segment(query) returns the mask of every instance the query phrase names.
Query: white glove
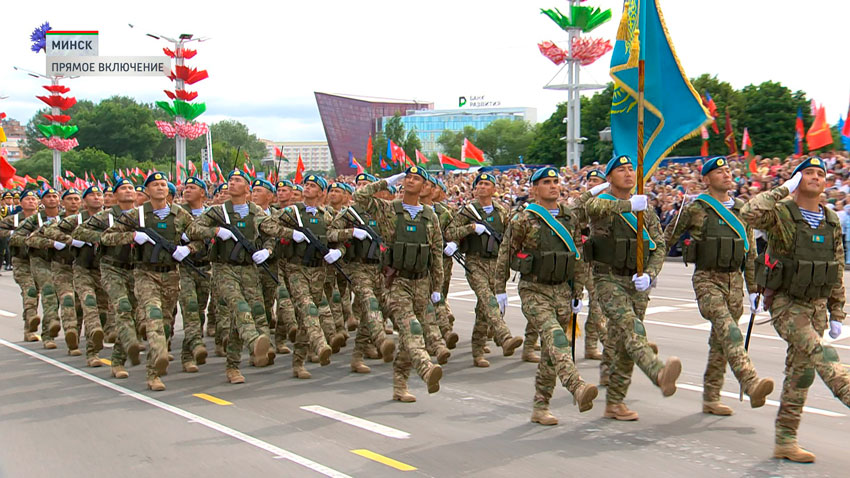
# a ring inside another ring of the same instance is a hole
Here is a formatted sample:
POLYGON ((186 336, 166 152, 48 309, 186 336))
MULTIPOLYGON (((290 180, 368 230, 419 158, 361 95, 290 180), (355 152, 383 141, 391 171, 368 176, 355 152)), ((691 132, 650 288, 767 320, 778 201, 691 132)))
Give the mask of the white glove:
POLYGON ((53 243, 53 247, 57 250, 63 250, 67 245, 61 242, 55 241, 53 243))
POLYGON ((581 299, 574 299, 572 302, 572 312, 575 314, 579 314, 582 309, 583 305, 581 299))
POLYGON ((508 301, 508 298, 506 293, 500 293, 502 294, 497 294, 496 297, 500 311, 500 312, 504 317, 504 315, 508 301))
POLYGON ((72 239, 72 246, 76 248, 81 248, 86 245, 88 244, 84 242, 74 239, 72 239))
POLYGON ((477 235, 481 235, 485 233, 489 233, 486 227, 481 224, 477 223, 474 226, 474 230, 477 235))
POLYGON ((432 292, 431 297, 432 304, 433 303, 435 304, 441 301, 441 296, 440 292, 432 292))
POLYGON ((148 242, 154 245, 154 242, 147 234, 143 232, 138 231, 134 233, 133 241, 134 240, 138 245, 142 245, 148 242))
POLYGON ((646 210, 647 206, 647 195, 634 195, 628 200, 631 204, 631 208, 632 212, 637 212, 646 210))
POLYGON ((223 228, 219 227, 217 233, 216 231, 216 236, 220 239, 224 241, 230 240, 234 239, 234 236, 231 231, 225 228, 223 228))
POLYGON ((185 242, 191 242, 189 238, 186 234, 185 231, 180 238, 185 242))
POLYGON ((292 236, 294 241, 297 243, 299 243, 303 242, 307 239, 305 235, 299 231, 297 230, 293 230, 292 236))
POLYGON ((256 264, 260 264, 266 261, 270 257, 270 253, 267 249, 263 248, 258 250, 252 255, 252 259, 256 264))
POLYGON ((590 189, 591 195, 596 196, 609 187, 609 183, 605 182, 590 189))
POLYGON ((842 323, 838 321, 831 320, 829 323, 830 326, 829 335, 832 339, 837 339, 841 335, 842 327, 842 323))
POLYGON ((639 276, 637 274, 633 275, 632 280, 634 284, 637 291, 645 291, 649 289, 651 283, 650 276, 644 273, 639 276))
POLYGON ((789 190, 789 194, 794 192, 797 188, 802 178, 802 172, 798 172, 788 180, 781 185, 789 190))
POLYGON ((401 182, 406 175, 407 174, 402 172, 389 177, 386 179, 388 186, 394 186, 401 182))
POLYGON ((172 256, 175 260, 179 262, 186 258, 190 254, 190 250, 188 246, 178 245, 175 250, 172 256))
POLYGON ((454 242, 448 242, 445 247, 443 253, 447 256, 451 256, 456 252, 458 248, 458 244, 454 242))
POLYGON ((330 249, 328 253, 324 256, 324 259, 328 264, 332 264, 338 260, 342 255, 341 251, 337 249, 330 249))
POLYGON ((758 306, 756 306, 756 300, 760 295, 757 293, 750 293, 749 296, 750 304, 750 308, 751 312, 755 313, 764 312, 763 303, 759 302, 758 306))
POLYGON ((353 237, 359 240, 369 239, 371 240, 372 238, 370 234, 366 231, 362 229, 357 228, 353 228, 353 237))

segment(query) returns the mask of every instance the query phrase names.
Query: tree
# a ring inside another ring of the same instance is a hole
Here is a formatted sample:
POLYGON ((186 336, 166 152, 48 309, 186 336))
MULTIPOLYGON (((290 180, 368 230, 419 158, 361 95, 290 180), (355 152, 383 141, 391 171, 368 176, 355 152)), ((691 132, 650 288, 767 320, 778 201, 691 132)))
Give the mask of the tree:
POLYGON ((393 117, 386 122, 383 129, 384 134, 389 142, 391 139, 396 145, 401 145, 405 138, 405 129, 401 119, 400 113, 396 112, 393 117))
POLYGON ((809 102, 805 98, 805 93, 799 91, 792 94, 790 90, 777 82, 767 81, 757 86, 749 85, 741 89, 741 95, 744 101, 744 109, 738 124, 747 128, 754 145, 754 150, 763 156, 771 156, 784 157, 794 151, 795 126, 798 106, 804 111, 804 124, 806 123, 809 106, 809 102))
POLYGON ((403 148, 407 156, 415 162, 416 162, 416 156, 415 151, 423 147, 414 127, 414 129, 408 131, 403 142, 403 148))
POLYGON ((613 143, 609 141, 601 141, 599 132, 610 126, 610 112, 613 93, 613 83, 609 83, 605 89, 589 98, 581 97, 581 135, 584 139, 581 160, 582 166, 597 162, 605 165, 613 156, 613 143))
POLYGON ((566 161, 566 144, 560 138, 565 135, 565 130, 564 119, 566 118, 567 102, 559 103, 554 113, 546 120, 542 123, 538 124, 535 130, 535 135, 530 144, 527 153, 527 163, 534 164, 544 164, 563 165, 566 161))
POLYGON ((474 143, 491 159, 494 165, 518 164, 520 157, 525 155, 534 137, 534 131, 531 125, 526 121, 503 118, 494 121, 478 132, 474 143))
POLYGON ((444 130, 443 132, 437 140, 437 142, 441 147, 443 154, 456 159, 460 159, 461 149, 464 138, 467 138, 475 143, 479 140, 477 139, 478 131, 472 126, 466 125, 461 132, 454 132, 450 130, 444 130))
POLYGON ((240 148, 242 152, 247 153, 252 160, 256 162, 266 157, 267 151, 265 144, 258 140, 256 136, 250 132, 246 125, 234 120, 224 120, 210 126, 210 132, 214 142, 223 143, 228 147, 233 149, 240 148))

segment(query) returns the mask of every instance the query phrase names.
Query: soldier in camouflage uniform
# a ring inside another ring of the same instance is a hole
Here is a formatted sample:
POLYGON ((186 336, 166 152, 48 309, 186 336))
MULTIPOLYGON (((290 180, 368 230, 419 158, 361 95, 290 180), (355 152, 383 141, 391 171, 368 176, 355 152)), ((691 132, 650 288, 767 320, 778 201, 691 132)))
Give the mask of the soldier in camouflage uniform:
POLYGON ((28 342, 38 341, 37 331, 40 320, 38 313, 38 290, 30 266, 28 249, 23 241, 13 242, 10 237, 16 233, 23 235, 25 233, 19 231, 27 219, 37 213, 39 201, 35 191, 29 190, 21 193, 21 211, 5 217, 0 224, 0 236, 4 237, 9 239, 13 268, 13 276, 21 291, 24 328, 24 340, 28 342))
MULTIPOLYGON (((198 371, 198 365, 204 365, 208 354, 202 338, 202 329, 205 319, 205 313, 210 295, 210 288, 211 278, 203 276, 186 267, 180 267, 180 293, 178 299, 180 305, 184 334, 181 351, 181 359, 183 370, 188 373, 194 373, 198 371)), ((187 178, 183 192, 184 203, 181 207, 195 219, 205 212, 204 204, 207 188, 206 183, 200 178, 193 176, 187 178)), ((188 257, 196 267, 207 274, 211 273, 211 267, 206 243, 188 257)), ((184 232, 181 238, 184 245, 188 245, 190 242, 184 232)))
POLYGON ((233 170, 228 177, 228 194, 231 198, 224 203, 209 208, 188 227, 187 236, 192 241, 211 241, 210 258, 213 265, 213 289, 226 305, 219 304, 218 326, 229 332, 225 346, 227 356, 226 367, 226 376, 229 383, 234 384, 244 383, 245 379, 239 370, 243 345, 247 345, 251 349, 252 365, 259 367, 267 366, 274 352, 270 347, 269 329, 264 307, 257 264, 262 264, 270 255, 270 251, 261 248, 251 255, 238 243, 233 233, 225 226, 229 225, 239 231, 247 240, 255 245, 259 235, 259 227, 268 218, 258 206, 248 200, 251 178, 240 170, 233 170))
MULTIPOLYGON (((586 211, 591 224, 591 235, 585 255, 587 260, 593 260, 594 284, 598 295, 607 299, 601 304, 603 312, 608 321, 608 340, 614 355, 607 391, 605 417, 620 420, 638 420, 638 413, 628 409, 624 403, 635 363, 660 390, 664 396, 670 396, 676 392, 676 380, 681 372, 681 360, 671 356, 666 363, 661 362, 647 340, 643 319, 649 299, 648 291, 652 282, 659 274, 666 252, 659 220, 653 208, 647 209, 646 195, 630 195, 636 181, 632 160, 625 155, 610 160, 606 169, 606 178, 610 185, 610 194, 597 195, 587 202, 586 211), (637 237, 634 226, 634 212, 645 211, 646 229, 642 231, 644 269, 641 274, 637 274, 637 237)), ((593 195, 600 194, 604 184, 591 189, 593 195)))
MULTIPOLYGON (((441 300, 435 306, 438 323, 448 349, 454 349, 459 339, 458 334, 452 330, 455 318, 448 303, 448 299, 449 287, 451 282, 454 259, 450 256, 444 255, 442 259, 443 267, 443 282, 441 285, 441 300)), ((435 179, 437 188, 433 188, 435 198, 432 202, 433 207, 438 216, 441 226, 441 231, 445 236, 445 230, 451 223, 454 217, 455 212, 446 202, 447 195, 446 187, 442 181, 435 179)))
POLYGON ((114 193, 114 186, 108 186, 104 188, 103 197, 103 204, 104 208, 109 208, 113 207, 116 203, 116 199, 114 193))
MULTIPOLYGON (((101 284, 98 258, 93 244, 73 239, 71 233, 93 215, 101 211, 103 198, 99 187, 93 185, 82 192, 81 197, 84 208, 77 214, 66 214, 62 220, 45 228, 44 235, 48 238, 66 245, 73 259, 71 280, 78 299, 86 335, 86 357, 88 367, 99 367, 103 364, 98 356, 103 347, 104 335, 103 326, 107 321, 108 298, 101 284)), ((66 328, 66 341, 68 333, 66 328)), ((62 272, 57 271, 57 276, 62 272)))
POLYGON ((708 362, 704 377, 703 413, 727 416, 732 414, 733 410, 719 401, 727 361, 743 390, 749 395, 751 406, 755 408, 763 406, 774 385, 772 379, 760 379, 744 347, 744 338, 737 324, 743 311, 743 287, 745 278, 750 300, 750 310, 756 311, 757 288, 754 280, 755 242, 752 228, 744 226, 740 219, 740 210, 744 203, 729 196, 728 191, 736 186, 725 157, 715 157, 704 163, 701 173, 708 190, 683 210, 677 222, 671 222, 665 232, 664 238, 668 251, 686 231, 691 238, 686 242, 683 253, 684 261, 694 263, 696 268, 692 279, 700 312, 711 324, 708 362))
MULTIPOLYGON (((336 270, 326 273, 323 289, 325 295, 319 305, 320 320, 327 341, 332 348, 333 353, 338 353, 347 341, 348 335, 345 327, 341 294, 337 284, 336 270)), ((326 210, 333 218, 340 209, 345 206, 345 190, 341 183, 335 183, 328 186, 326 210)))
POLYGON ((472 336, 472 346, 473 364, 477 367, 489 367, 489 362, 483 357, 489 326, 495 330, 495 342, 502 347, 504 356, 511 356, 518 347, 522 345, 523 338, 518 336, 514 337, 505 323, 495 296, 496 282, 496 262, 499 252, 499 243, 485 226, 486 223, 497 235, 503 233, 508 223, 508 210, 497 201, 493 201, 496 184, 495 177, 487 173, 479 173, 473 182, 473 187, 476 198, 458 211, 455 219, 445 232, 445 237, 448 242, 444 252, 449 257, 458 250, 465 254, 467 271, 466 276, 468 283, 476 295, 475 319, 472 336))
MULTIPOLYGON (((285 353, 284 350, 290 350, 285 344, 287 339, 294 344, 297 328, 297 323, 295 317, 295 311, 288 288, 288 279, 285 274, 285 261, 280 260, 283 245, 278 240, 272 257, 277 259, 277 271, 280 282, 277 289, 277 308, 276 313, 277 323, 275 329, 275 345, 279 353, 285 353)), ((294 186, 290 180, 277 181, 277 191, 278 211, 291 205, 294 186)))
MULTIPOLYGON (((384 362, 392 362, 395 345, 392 339, 386 336, 383 324, 384 320, 376 293, 383 278, 381 274, 380 263, 383 244, 373 245, 379 238, 372 237, 362 226, 367 226, 377 233, 377 221, 363 209, 353 205, 349 205, 337 214, 328 232, 329 241, 337 243, 342 252, 346 271, 352 279, 355 304, 362 313, 358 326, 350 367, 355 373, 368 373, 372 370, 364 363, 364 357, 370 344, 374 344, 380 351, 384 362)), ((372 174, 362 173, 356 176, 357 187, 362 188, 377 180, 372 174)))
POLYGON ((318 249, 310 247, 306 237, 298 228, 307 228, 322 242, 327 242, 327 228, 333 219, 330 213, 320 205, 321 195, 328 183, 321 176, 310 175, 304 178, 304 202, 299 202, 281 210, 277 215, 262 223, 260 229, 265 236, 270 238, 265 245, 269 252, 273 250, 276 242, 284 240, 282 256, 278 259, 286 263, 284 270, 289 281, 288 286, 296 312, 298 327, 293 354, 293 375, 298 378, 308 379, 312 376, 303 366, 309 352, 313 352, 322 366, 329 365, 332 351, 328 344, 320 322, 319 306, 325 298, 324 288, 327 265, 333 263, 341 257, 341 251, 332 248, 324 257, 319 253, 318 249))
POLYGON ((399 332, 398 349, 393 366, 393 399, 403 402, 414 402, 417 398, 408 392, 407 383, 411 367, 415 367, 418 374, 426 382, 429 393, 437 393, 442 375, 442 367, 431 363, 429 354, 426 350, 421 322, 429 304, 439 302, 441 298, 440 288, 442 284, 442 239, 439 222, 432 208, 419 204, 422 187, 428 180, 428 174, 421 168, 414 166, 401 173, 359 188, 354 194, 355 206, 373 216, 388 248, 382 260, 388 280, 388 305, 399 332), (403 182, 404 188, 404 198, 389 201, 375 197, 376 193, 403 182))
POLYGON ((576 231, 577 224, 572 212, 564 205, 558 203, 559 191, 559 178, 556 168, 540 168, 531 178, 532 187, 536 192, 536 202, 512 218, 503 239, 495 268, 495 283, 496 301, 500 310, 504 311, 507 305, 506 285, 512 268, 521 274, 518 290, 521 299, 523 314, 540 334, 542 341, 542 356, 537 369, 533 410, 531 421, 543 425, 555 425, 559 421, 548 410, 557 377, 574 396, 580 412, 590 410, 599 391, 595 386, 582 380, 571 358, 571 344, 565 331, 569 324, 572 305, 579 299, 573 295, 574 270, 581 256, 572 238, 576 231))
MULTIPOLYGON (((337 331, 342 333, 347 342, 348 336, 348 331, 357 331, 357 324, 353 315, 350 290, 347 281, 338 273, 328 275, 331 280, 332 292, 331 299, 331 307, 337 327, 337 331), (340 321, 342 321, 342 327, 340 327, 340 321)), ((350 185, 343 182, 335 182, 330 186, 328 196, 328 206, 335 217, 337 212, 351 204, 354 188, 350 185)))
POLYGON ((835 348, 824 342, 822 336, 828 326, 831 339, 840 337, 844 317, 845 291, 843 280, 844 250, 839 219, 834 212, 820 204, 820 197, 824 190, 826 171, 824 160, 813 156, 796 166, 791 179, 775 189, 760 193, 742 207, 741 216, 750 226, 767 232, 768 244, 765 253, 756 259, 756 282, 764 289, 766 306, 770 312, 774 328, 787 343, 785 375, 776 423, 774 457, 800 462, 813 462, 816 456, 798 446, 797 433, 808 390, 817 374, 837 398, 850 408, 850 374, 844 369, 835 348))
POLYGON ((46 349, 56 349, 55 339, 61 330, 61 326, 58 313, 58 301, 51 268, 52 257, 54 252, 53 241, 38 238, 34 234, 59 217, 59 194, 55 189, 50 188, 42 191, 41 200, 44 210, 26 219, 19 230, 14 233, 10 241, 11 246, 28 248, 30 265, 38 294, 41 296, 43 314, 42 329, 42 341, 46 349))
POLYGON ((135 244, 134 284, 138 307, 143 309, 148 343, 147 386, 153 391, 163 391, 165 387, 160 378, 166 374, 169 360, 167 341, 172 335, 171 326, 168 322, 168 315, 172 314, 177 304, 180 280, 178 263, 204 246, 199 242, 179 246, 170 254, 164 250, 146 233, 135 228, 151 228, 171 244, 178 244, 182 235, 192 220, 192 216, 180 207, 171 208, 166 201, 169 191, 166 176, 160 172, 153 172, 145 179, 144 186, 150 200, 117 218, 114 222, 101 236, 100 244, 106 247, 117 247, 135 244))

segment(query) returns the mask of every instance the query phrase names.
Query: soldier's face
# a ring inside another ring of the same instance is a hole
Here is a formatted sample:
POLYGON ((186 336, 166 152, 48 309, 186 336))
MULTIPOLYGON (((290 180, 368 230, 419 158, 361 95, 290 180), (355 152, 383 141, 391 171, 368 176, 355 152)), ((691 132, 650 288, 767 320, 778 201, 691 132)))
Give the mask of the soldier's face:
POLYGON ((407 174, 404 179, 403 182, 405 192, 415 195, 421 195, 424 187, 425 187, 426 180, 417 174, 407 174))
POLYGON ((588 189, 592 188, 603 183, 604 179, 597 176, 593 176, 589 178, 588 177, 587 181, 587 185, 588 189))
POLYGON ((146 190, 148 194, 152 199, 157 200, 165 200, 169 194, 168 185, 168 181, 164 180, 156 180, 152 181, 146 186, 146 190))
POLYGON ((627 164, 613 169, 607 178, 609 183, 613 186, 619 189, 632 189, 635 185, 635 172, 631 164, 627 164))
POLYGON ((252 201, 266 208, 271 202, 274 196, 272 192, 267 189, 263 187, 258 187, 253 189, 252 194, 252 201))
POLYGON ((194 184, 189 184, 184 188, 183 193, 183 197, 185 201, 190 202, 194 202, 203 199, 204 195, 204 190, 200 187, 194 184))
POLYGON ((544 201, 550 201, 557 200, 560 195, 560 190, 559 179, 556 177, 545 177, 537 181, 537 182, 532 188, 535 198, 544 201))
POLYGON ((99 192, 90 192, 83 200, 85 204, 87 209, 99 209, 102 207, 104 198, 103 194, 99 192))
POLYGON ((29 211, 35 211, 38 207, 38 199, 32 196, 28 196, 20 200, 20 204, 23 209, 29 211))
POLYGON ((292 201, 297 202, 301 202, 303 199, 303 193, 298 190, 294 190, 292 194, 292 201))
POLYGON ((103 204, 106 206, 111 206, 115 204, 115 202, 114 193, 110 192, 108 193, 104 193, 103 196, 103 204))
POLYGON ((712 189, 717 190, 728 190, 733 189, 735 185, 731 170, 728 166, 722 166, 710 172, 703 178, 703 182, 712 189))
POLYGON ((115 196, 118 202, 134 202, 136 197, 136 193, 132 185, 126 184, 118 188, 115 192, 115 196))
POLYGON ((342 190, 337 188, 333 188, 329 193, 329 199, 330 203, 335 205, 343 203, 345 200, 345 195, 342 190))
POLYGON ((357 189, 359 189, 371 183, 367 180, 360 180, 362 181, 358 181, 356 184, 357 189))
POLYGON ((43 197, 41 201, 45 208, 54 208, 58 207, 59 203, 59 194, 48 194, 43 197))
POLYGON ((148 201, 148 197, 146 193, 140 192, 136 192, 135 195, 135 201, 134 201, 137 206, 141 205, 148 201))
POLYGON ((75 194, 68 194, 62 201, 62 205, 65 210, 72 214, 78 212, 81 204, 81 199, 79 195, 75 194))
POLYGON ((303 194, 304 199, 313 199, 320 198, 323 192, 322 188, 314 182, 310 181, 303 185, 304 189, 303 194))
POLYGON ((495 184, 489 181, 485 180, 480 180, 477 184, 475 188, 475 194, 477 198, 491 198, 495 192, 495 184))
POLYGON ((282 187, 278 189, 277 196, 278 201, 282 205, 287 204, 291 200, 292 196, 292 188, 288 187, 282 187))
POLYGON ((235 196, 239 197, 247 195, 249 191, 249 186, 248 182, 245 178, 241 176, 233 175, 228 181, 228 193, 235 196))
POLYGON ((799 187, 800 192, 812 195, 819 195, 824 191, 826 182, 825 173, 821 168, 814 167, 810 167, 802 170, 802 178, 799 187))

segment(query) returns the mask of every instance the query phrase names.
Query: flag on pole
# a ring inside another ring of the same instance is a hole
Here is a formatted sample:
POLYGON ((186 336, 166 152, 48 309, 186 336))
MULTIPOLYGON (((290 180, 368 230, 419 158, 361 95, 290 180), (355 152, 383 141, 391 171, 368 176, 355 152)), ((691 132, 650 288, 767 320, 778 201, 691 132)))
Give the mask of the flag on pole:
POLYGON ((743 153, 744 158, 753 157, 752 146, 752 142, 749 135, 747 126, 744 129, 742 140, 741 150, 743 153))
POLYGON ((708 91, 706 89, 704 100, 705 100, 705 104, 712 118, 712 129, 714 130, 715 134, 719 134, 719 129, 716 121, 717 113, 717 108, 716 104, 708 91))
POLYGON ((429 159, 422 153, 417 149, 416 148, 415 153, 419 164, 425 164, 429 162, 429 159))
POLYGON ((795 152, 794 156, 798 158, 802 157, 803 153, 803 140, 805 135, 802 110, 799 106, 798 109, 795 125, 795 152))
POLYGON ((728 147, 729 151, 729 155, 736 155, 739 153, 729 113, 727 108, 725 112, 726 119, 725 130, 725 141, 728 147))
POLYGON ((712 117, 703 105, 699 94, 694 90, 681 66, 667 32, 663 17, 655 0, 633 0, 625 3, 623 14, 616 37, 611 64, 610 75, 615 82, 611 110, 611 130, 615 156, 626 155, 633 159, 637 159, 637 145, 639 60, 645 60, 645 71, 644 104, 645 108, 644 129, 644 179, 651 177, 661 160, 680 142, 699 133, 701 126, 707 125, 712 117))
POLYGON ((850 107, 848 107, 848 117, 847 115, 848 121, 844 122, 843 128, 840 128, 841 134, 842 136, 846 137, 850 137, 850 107))
POLYGON ((190 176, 196 176, 197 174, 197 169, 192 161, 188 161, 189 172, 190 176))
POLYGON ((349 152, 349 166, 356 169, 356 173, 354 174, 360 174, 364 172, 365 171, 364 169, 356 159, 351 152, 350 154, 349 152))
POLYGON ((442 154, 438 153, 438 157, 441 165, 446 170, 468 169, 471 165, 458 160, 442 154))
POLYGON ((461 160, 464 162, 473 166, 481 166, 485 163, 484 152, 478 148, 470 141, 465 137, 461 149, 461 160))
POLYGON ((833 144, 833 139, 829 124, 827 123, 825 111, 825 107, 821 106, 817 111, 815 119, 806 136, 806 139, 809 151, 812 151, 833 144))
POLYGON ((708 141, 709 139, 709 134, 707 129, 703 126, 701 129, 702 144, 701 149, 701 156, 705 157, 709 156, 709 145, 708 141))
POLYGON ((13 180, 16 175, 16 169, 7 161, 5 157, 0 156, 0 185, 5 188, 10 188, 14 186, 13 180))
POLYGON ((31 184, 37 184, 37 181, 31 177, 27 174, 26 174, 24 178, 26 183, 31 184))
POLYGON ((303 179, 303 172, 305 171, 305 167, 300 153, 299 152, 298 158, 295 175, 294 179, 296 184, 300 184, 303 179))
POLYGON ((850 135, 844 135, 843 132, 846 126, 847 122, 841 117, 838 126, 838 130, 842 132, 841 137, 841 141, 843 146, 845 150, 850 151, 850 135))
POLYGON ((70 178, 74 178, 76 177, 74 173, 72 171, 68 170, 66 170, 65 173, 65 177, 70 178))
POLYGON ((388 142, 388 147, 394 161, 399 163, 403 167, 410 165, 412 165, 412 161, 408 159, 406 154, 402 147, 397 145, 391 140, 388 142))
POLYGON ((382 155, 381 157, 380 155, 380 168, 383 170, 390 170, 391 168, 386 162, 382 155))
POLYGON ((367 144, 366 155, 366 167, 372 168, 372 165, 373 145, 372 140, 371 133, 368 138, 367 144))

